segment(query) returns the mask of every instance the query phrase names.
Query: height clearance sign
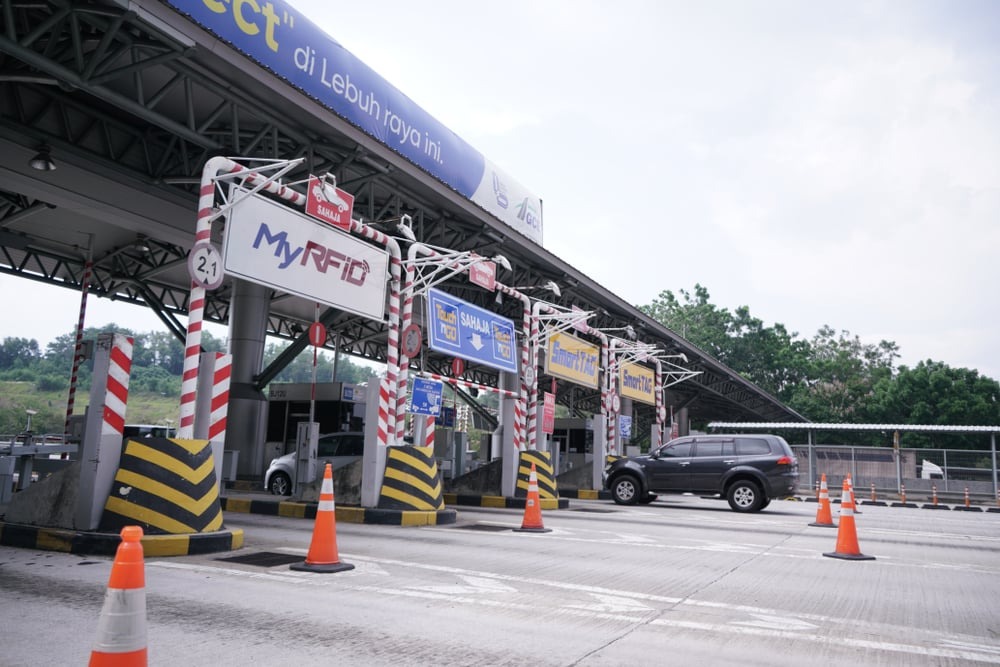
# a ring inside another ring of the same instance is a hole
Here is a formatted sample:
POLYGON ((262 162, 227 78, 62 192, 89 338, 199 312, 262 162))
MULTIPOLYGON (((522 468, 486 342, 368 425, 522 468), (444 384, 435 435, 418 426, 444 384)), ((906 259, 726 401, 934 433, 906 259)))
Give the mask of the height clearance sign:
POLYGON ((493 367, 499 370, 513 373, 517 372, 514 325, 511 320, 476 306, 432 287, 427 293, 428 344, 433 350, 493 367))
POLYGON ((385 306, 388 259, 387 252, 297 212, 285 206, 256 195, 246 197, 231 209, 226 227, 224 259, 226 273, 260 284, 374 319, 382 319, 385 306))

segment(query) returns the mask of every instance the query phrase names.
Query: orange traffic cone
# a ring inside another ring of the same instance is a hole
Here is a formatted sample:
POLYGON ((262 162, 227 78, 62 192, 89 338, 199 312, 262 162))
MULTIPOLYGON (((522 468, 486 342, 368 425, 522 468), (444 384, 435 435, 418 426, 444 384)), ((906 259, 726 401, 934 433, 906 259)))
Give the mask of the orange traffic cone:
POLYGON ((852 504, 854 507, 854 511, 855 515, 862 513, 856 500, 852 478, 850 473, 846 477, 852 504))
POLYGON ((339 560, 336 537, 335 505, 331 464, 326 463, 310 548, 303 563, 292 564, 290 568, 294 570, 322 573, 332 573, 354 569, 354 565, 339 560))
POLYGON ((513 529, 519 532, 551 532, 551 529, 547 529, 543 525, 541 513, 540 498, 537 479, 536 465, 532 462, 529 478, 527 497, 522 525, 519 529, 513 529))
POLYGON ((823 553, 824 556, 849 560, 875 560, 874 556, 865 555, 860 552, 857 536, 854 515, 854 506, 848 482, 845 478, 843 485, 841 508, 841 519, 837 537, 836 552, 823 553))
POLYGON ((824 472, 821 477, 819 499, 815 521, 809 524, 810 526, 829 527, 837 527, 833 521, 829 497, 826 475, 824 472))
POLYGON ((147 665, 146 596, 145 591, 143 551, 141 540, 144 532, 140 526, 125 526, 121 531, 122 543, 118 546, 112 568, 98 626, 97 637, 94 643, 89 663, 90 667, 134 667, 147 665))

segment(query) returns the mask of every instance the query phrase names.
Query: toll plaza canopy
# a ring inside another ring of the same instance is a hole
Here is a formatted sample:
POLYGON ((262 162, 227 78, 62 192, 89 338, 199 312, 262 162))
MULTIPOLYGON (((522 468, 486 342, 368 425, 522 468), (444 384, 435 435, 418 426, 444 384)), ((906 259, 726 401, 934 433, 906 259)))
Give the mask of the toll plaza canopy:
MULTIPOLYGON (((541 201, 343 48, 288 3, 202 0, 54 0, 5 4, 0 23, 0 272, 79 291, 87 283, 91 294, 150 307, 177 338, 184 340, 191 282, 187 258, 192 247, 203 166, 212 156, 229 156, 243 164, 303 158, 282 180, 303 185, 310 174, 333 174, 337 186, 353 195, 354 217, 388 233, 407 215, 416 240, 428 246, 508 258, 510 270, 498 268, 497 279, 556 305, 594 312, 588 325, 605 331, 631 327, 637 340, 654 345, 665 355, 685 355, 684 367, 699 374, 668 389, 667 404, 697 420, 804 421, 800 415, 600 285, 544 247, 541 201), (557 284, 559 295, 542 287, 557 284)), ((258 391, 308 343, 307 332, 316 315, 314 302, 272 289, 266 334, 294 341, 286 354, 254 378, 258 391)), ((387 348, 387 322, 328 307, 319 318, 334 334, 326 343, 354 356, 384 362, 387 348)), ((522 304, 457 278, 440 286, 451 295, 519 322, 522 304)), ((556 400, 582 414, 600 412, 600 392, 560 381, 556 400)), ((229 277, 208 294, 203 318, 226 324, 237 281, 229 277)), ((449 375, 452 358, 427 352, 410 363, 427 372, 449 375)), ((486 365, 468 364, 463 375, 476 383, 496 386, 499 373, 486 365)), ((211 240, 221 246, 221 224, 211 240)))

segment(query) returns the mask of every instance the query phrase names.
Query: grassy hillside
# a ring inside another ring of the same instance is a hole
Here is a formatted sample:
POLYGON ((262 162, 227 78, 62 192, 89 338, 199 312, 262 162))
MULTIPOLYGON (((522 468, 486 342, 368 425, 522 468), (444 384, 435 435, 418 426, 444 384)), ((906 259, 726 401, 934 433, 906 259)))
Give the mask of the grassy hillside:
MULTIPOLYGON (((25 410, 32 409, 39 413, 32 417, 32 430, 36 433, 59 433, 63 432, 69 389, 50 391, 39 390, 35 382, 0 381, 0 434, 11 434, 20 432, 25 428, 27 416, 25 410)), ((176 424, 179 410, 179 398, 146 392, 130 392, 125 420, 130 423, 176 424)), ((74 415, 82 415, 89 402, 89 387, 78 389, 75 399, 74 415)))

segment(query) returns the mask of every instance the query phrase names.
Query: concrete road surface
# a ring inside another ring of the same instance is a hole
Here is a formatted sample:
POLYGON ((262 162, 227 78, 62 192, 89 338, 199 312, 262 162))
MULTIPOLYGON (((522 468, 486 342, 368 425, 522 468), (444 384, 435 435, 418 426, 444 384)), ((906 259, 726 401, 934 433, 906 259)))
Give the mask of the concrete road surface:
MULTIPOLYGON (((855 562, 822 557, 836 547, 838 529, 810 527, 816 504, 777 501, 757 515, 734 514, 723 501, 677 496, 645 506, 623 508, 606 501, 571 501, 570 509, 543 513, 547 534, 514 533, 524 515, 518 510, 460 508, 456 525, 414 528, 338 523, 338 556, 357 567, 347 573, 317 574, 290 570, 288 564, 265 566, 223 561, 219 558, 267 553, 303 558, 312 536, 312 520, 227 513, 226 527, 245 529, 246 545, 240 552, 146 560, 148 644, 151 665, 787 665, 955 665, 1000 664, 1000 514, 864 506, 856 519, 859 547, 875 561, 855 562)), ((0 547, 1 665, 83 665, 89 657, 110 569, 110 559, 0 547)))

